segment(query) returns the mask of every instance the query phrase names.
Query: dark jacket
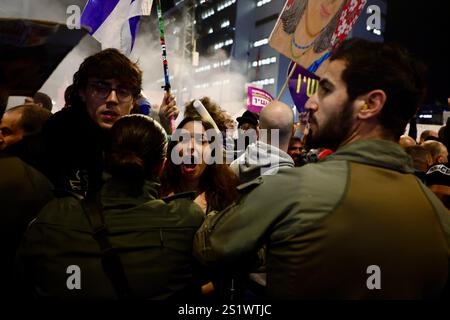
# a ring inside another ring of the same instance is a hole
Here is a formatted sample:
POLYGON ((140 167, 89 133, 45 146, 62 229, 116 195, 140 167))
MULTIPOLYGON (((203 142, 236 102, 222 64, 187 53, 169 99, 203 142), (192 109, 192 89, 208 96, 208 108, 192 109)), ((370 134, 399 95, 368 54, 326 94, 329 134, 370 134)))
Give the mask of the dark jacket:
MULTIPOLYGON (((178 199, 167 203, 158 199, 158 184, 154 182, 146 182, 144 186, 137 188, 109 178, 101 191, 101 200, 104 207, 105 222, 110 231, 109 238, 113 247, 118 250, 133 296, 137 298, 156 299, 168 298, 195 283, 195 260, 192 254, 192 243, 194 235, 204 218, 204 214, 198 206, 188 199, 178 199)), ((45 207, 27 231, 19 253, 20 269, 23 273, 21 281, 33 287, 34 295, 70 299, 116 299, 116 293, 101 266, 101 256, 99 246, 92 236, 92 229, 79 202, 74 196, 53 200, 45 207), (70 275, 66 269, 73 264, 81 269, 81 290, 69 290, 66 283, 70 275)))
POLYGON ((2 259, 1 268, 1 272, 4 276, 2 286, 4 292, 8 292, 11 285, 12 274, 15 254, 21 239, 28 225, 37 215, 44 205, 48 203, 53 197, 52 186, 48 179, 39 172, 16 157, 4 153, 0 153, 0 203, 1 229, 0 238, 2 259))
POLYGON ((68 107, 54 114, 46 123, 43 128, 43 145, 45 149, 45 166, 42 170, 54 184, 57 191, 67 190, 83 194, 88 190, 98 191, 101 187, 103 166, 103 161, 102 154, 105 141, 108 133, 107 130, 102 130, 89 116, 84 107, 68 107))
POLYGON ((240 187, 245 194, 240 202, 220 213, 209 215, 196 235, 194 243, 194 253, 205 265, 230 269, 234 266, 244 266, 248 257, 266 244, 267 293, 271 299, 310 299, 323 298, 346 299, 412 299, 436 297, 441 293, 449 277, 450 237, 450 215, 436 196, 416 178, 408 156, 397 144, 383 140, 356 141, 339 149, 336 153, 325 158, 320 163, 287 170, 281 170, 277 175, 264 177, 240 187), (380 267, 381 290, 369 288, 372 266, 380 267))

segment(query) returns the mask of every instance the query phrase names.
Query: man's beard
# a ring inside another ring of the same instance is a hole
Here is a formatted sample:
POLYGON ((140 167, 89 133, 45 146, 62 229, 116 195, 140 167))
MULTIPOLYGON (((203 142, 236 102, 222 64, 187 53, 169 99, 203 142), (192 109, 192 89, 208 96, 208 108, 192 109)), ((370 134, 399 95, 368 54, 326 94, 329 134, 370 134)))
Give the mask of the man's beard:
POLYGON ((317 133, 311 130, 306 138, 305 144, 307 149, 311 149, 326 148, 335 151, 348 137, 353 124, 353 111, 351 102, 347 101, 343 107, 341 112, 336 114, 334 119, 333 117, 328 118, 327 122, 320 128, 317 127, 317 121, 315 121, 317 133))
POLYGON ((291 158, 294 160, 294 163, 296 167, 301 165, 302 163, 301 155, 296 156, 291 158))

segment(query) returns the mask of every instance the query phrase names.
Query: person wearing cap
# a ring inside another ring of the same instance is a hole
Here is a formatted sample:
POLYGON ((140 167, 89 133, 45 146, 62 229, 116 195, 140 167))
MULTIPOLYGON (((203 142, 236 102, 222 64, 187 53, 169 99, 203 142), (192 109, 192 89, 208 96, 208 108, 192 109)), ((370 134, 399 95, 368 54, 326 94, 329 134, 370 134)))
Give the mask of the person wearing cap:
POLYGON ((309 115, 310 130, 309 147, 323 147, 336 151, 318 163, 281 171, 277 175, 260 177, 240 187, 241 197, 238 202, 219 213, 208 215, 194 240, 194 252, 199 261, 214 270, 232 273, 253 272, 260 248, 264 247, 267 277, 266 298, 281 300, 316 299, 421 299, 447 297, 450 293, 450 215, 440 200, 415 177, 410 158, 398 143, 399 138, 416 112, 425 92, 424 69, 404 49, 390 44, 371 42, 355 38, 343 42, 333 53, 316 92, 305 105, 309 115))
POLYGON ((241 116, 236 119, 238 123, 238 129, 242 129, 240 130, 246 131, 250 129, 257 130, 259 124, 259 120, 257 116, 253 113, 249 111, 245 111, 242 116, 241 116))
POLYGON ((256 142, 258 138, 259 134, 259 118, 256 114, 251 112, 247 110, 239 117, 235 120, 238 122, 238 138, 235 142, 235 154, 237 158, 241 156, 245 151, 249 145, 256 142))

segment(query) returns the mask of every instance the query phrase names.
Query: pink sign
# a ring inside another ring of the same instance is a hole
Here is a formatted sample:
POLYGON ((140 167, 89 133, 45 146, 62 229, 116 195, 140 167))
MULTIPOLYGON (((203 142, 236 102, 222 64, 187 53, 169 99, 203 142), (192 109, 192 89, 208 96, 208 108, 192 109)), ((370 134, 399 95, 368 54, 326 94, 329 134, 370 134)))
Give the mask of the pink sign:
POLYGON ((247 90, 247 109, 252 112, 259 113, 260 113, 263 108, 272 101, 273 101, 273 97, 270 94, 263 90, 255 87, 249 86, 247 90))

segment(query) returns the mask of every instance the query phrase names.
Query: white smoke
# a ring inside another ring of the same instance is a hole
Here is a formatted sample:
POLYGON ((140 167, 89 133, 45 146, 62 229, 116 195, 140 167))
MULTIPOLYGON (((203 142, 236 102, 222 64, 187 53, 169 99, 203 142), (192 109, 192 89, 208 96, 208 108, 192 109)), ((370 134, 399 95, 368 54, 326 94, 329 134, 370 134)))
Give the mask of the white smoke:
MULTIPOLYGON (((219 65, 230 58, 223 50, 219 50, 212 56, 200 56, 198 67, 192 65, 192 56, 182 56, 179 31, 184 27, 170 19, 166 26, 166 41, 170 79, 173 93, 177 95, 179 106, 197 98, 208 96, 234 117, 240 115, 245 107, 245 85, 248 81, 246 76, 236 72, 231 71, 231 64, 219 65), (195 72, 203 66, 209 66, 211 69, 201 72, 195 72)), ((143 87, 145 92, 152 104, 160 104, 164 93, 162 87, 164 83, 164 78, 161 48, 158 27, 154 24, 156 17, 145 18, 141 20, 140 32, 137 37, 131 58, 137 60, 144 73, 144 80, 143 87)))
MULTIPOLYGON (((214 56, 206 57, 200 56, 199 67, 192 66, 192 56, 182 57, 179 38, 173 31, 181 32, 184 27, 172 19, 167 19, 166 39, 168 54, 169 72, 171 76, 172 91, 179 97, 178 105, 184 104, 194 99, 206 96, 210 97, 233 116, 239 116, 245 108, 245 85, 248 81, 246 76, 239 73, 231 71, 230 64, 214 67, 218 61, 225 61, 229 59, 224 51, 218 50, 214 56), (197 68, 210 65, 210 70, 202 72, 194 72, 197 68), (183 91, 183 88, 191 88, 191 90, 183 91)), ((142 17, 140 26, 134 49, 130 58, 138 63, 144 73, 144 79, 143 88, 151 103, 157 105, 161 103, 164 92, 162 88, 164 82, 162 58, 156 15, 154 11, 152 17, 142 17)), ((72 83, 72 77, 84 59, 100 50, 100 44, 88 34, 80 43, 62 62, 49 78, 40 90, 50 96, 55 102, 53 112, 60 110, 64 104, 63 94, 66 87, 72 83)), ((66 10, 69 5, 78 5, 82 10, 88 0, 2 0, 0 11, 0 17, 17 17, 33 19, 54 21, 65 23, 68 17, 66 10)), ((23 98, 10 98, 9 106, 23 103, 23 98)))
POLYGON ((55 0, 2 0, 0 8, 0 17, 21 18, 52 21, 56 22, 65 23, 67 17, 66 13, 67 7, 70 4, 81 5, 87 1, 75 0, 66 1, 62 0, 59 1, 55 0))

